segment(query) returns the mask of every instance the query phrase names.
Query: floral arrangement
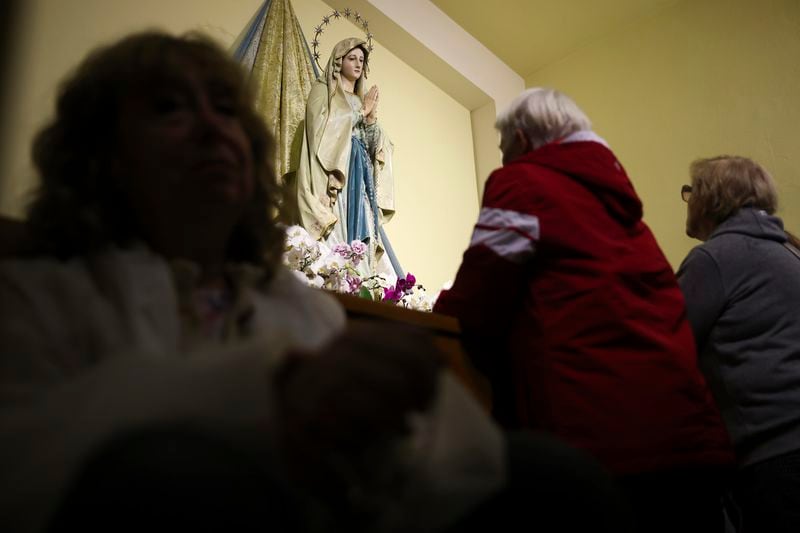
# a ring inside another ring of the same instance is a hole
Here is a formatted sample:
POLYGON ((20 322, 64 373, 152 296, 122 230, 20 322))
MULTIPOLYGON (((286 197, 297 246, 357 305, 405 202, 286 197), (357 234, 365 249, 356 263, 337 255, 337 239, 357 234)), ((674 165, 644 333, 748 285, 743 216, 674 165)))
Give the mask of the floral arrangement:
POLYGON ((368 252, 367 246, 362 241, 354 241, 349 244, 338 244, 331 248, 324 243, 314 239, 301 226, 292 226, 287 229, 285 249, 283 259, 285 264, 297 278, 311 286, 337 292, 356 295, 370 300, 390 302, 407 308, 431 312, 435 298, 428 296, 424 287, 416 282, 415 275, 408 273, 403 279, 381 273, 363 278, 358 268, 368 252))

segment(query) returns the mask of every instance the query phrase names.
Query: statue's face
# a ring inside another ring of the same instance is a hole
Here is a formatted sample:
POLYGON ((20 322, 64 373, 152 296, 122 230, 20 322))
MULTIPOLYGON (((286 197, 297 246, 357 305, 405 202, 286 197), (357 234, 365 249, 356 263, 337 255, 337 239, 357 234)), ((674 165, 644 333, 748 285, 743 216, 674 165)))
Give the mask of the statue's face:
POLYGON ((355 48, 347 52, 343 58, 342 61, 341 75, 346 79, 352 82, 354 82, 360 78, 363 72, 364 64, 364 52, 359 48, 355 48))

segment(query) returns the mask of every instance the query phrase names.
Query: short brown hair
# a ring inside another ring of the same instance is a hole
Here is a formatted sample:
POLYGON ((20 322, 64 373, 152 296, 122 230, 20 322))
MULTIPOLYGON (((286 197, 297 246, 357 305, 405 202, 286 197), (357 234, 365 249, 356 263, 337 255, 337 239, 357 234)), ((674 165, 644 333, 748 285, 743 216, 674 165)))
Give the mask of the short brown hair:
POLYGON ((280 197, 277 182, 269 164, 274 146, 274 140, 255 111, 253 97, 241 68, 225 51, 207 38, 198 34, 175 36, 152 31, 132 35, 91 53, 62 85, 57 99, 55 118, 34 138, 33 159, 42 180, 28 211, 28 222, 38 250, 64 258, 100 250, 111 245, 126 247, 143 236, 123 188, 110 177, 110 158, 113 153, 121 105, 125 98, 148 84, 162 80, 188 62, 220 79, 229 87, 236 101, 238 116, 249 139, 254 161, 256 184, 251 204, 233 232, 226 254, 227 260, 260 264, 271 274, 279 262, 283 246, 283 231, 272 221, 280 197))
POLYGON ((752 207, 762 209, 770 214, 774 214, 778 206, 777 191, 773 178, 764 168, 749 158, 723 155, 711 158, 695 160, 689 168, 692 182, 692 197, 699 207, 699 215, 717 225, 721 223, 743 207, 752 207))

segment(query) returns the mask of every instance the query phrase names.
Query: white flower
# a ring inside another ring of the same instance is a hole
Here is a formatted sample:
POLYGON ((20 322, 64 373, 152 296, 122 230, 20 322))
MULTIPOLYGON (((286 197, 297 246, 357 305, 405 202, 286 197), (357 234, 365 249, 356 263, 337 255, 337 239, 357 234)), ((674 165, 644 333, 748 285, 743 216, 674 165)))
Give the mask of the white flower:
POLYGON ((335 253, 329 253, 311 267, 316 267, 317 272, 324 277, 338 271, 345 269, 347 265, 347 259, 335 253))
POLYGON ((283 258, 284 265, 293 270, 303 270, 310 265, 319 259, 324 252, 322 244, 310 237, 306 230, 299 226, 292 226, 286 230, 286 245, 283 258))
POLYGON ((287 241, 299 238, 306 237, 310 238, 310 236, 306 230, 302 227, 298 225, 287 227, 286 231, 287 241))
POLYGON ((434 304, 434 299, 428 295, 425 289, 420 286, 416 286, 410 294, 406 294, 401 300, 402 305, 408 308, 427 312, 431 312, 434 304))
MULTIPOLYGON (((361 241, 354 241, 349 244, 340 243, 332 248, 323 242, 313 239, 303 227, 292 226, 286 229, 286 246, 284 252, 283 261, 296 278, 313 287, 345 293, 356 293, 365 289, 371 293, 373 299, 380 300, 384 297, 384 289, 390 289, 397 284, 397 275, 382 273, 363 279, 359 277, 357 267, 368 252, 368 247, 361 241)), ((418 285, 407 293, 400 301, 401 306, 431 312, 435 298, 429 297, 422 287, 418 285)))
POLYGON ((345 272, 340 269, 333 269, 320 274, 324 280, 322 288, 333 291, 342 292, 342 286, 347 285, 345 272))
POLYGON ((287 250, 284 255, 284 264, 294 271, 300 270, 302 268, 304 260, 306 254, 301 249, 292 247, 287 250))

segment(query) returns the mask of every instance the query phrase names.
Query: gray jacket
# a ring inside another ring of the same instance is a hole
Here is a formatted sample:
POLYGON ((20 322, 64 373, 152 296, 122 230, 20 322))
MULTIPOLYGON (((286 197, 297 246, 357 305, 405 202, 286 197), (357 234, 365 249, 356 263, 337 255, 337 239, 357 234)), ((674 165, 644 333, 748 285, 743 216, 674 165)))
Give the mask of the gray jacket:
POLYGON ((696 339, 701 367, 708 380, 730 433, 741 465, 747 465, 800 448, 800 260, 782 244, 787 240, 781 220, 758 209, 743 208, 720 225, 706 242, 691 251, 678 271, 678 278, 685 297, 688 315, 696 339))

